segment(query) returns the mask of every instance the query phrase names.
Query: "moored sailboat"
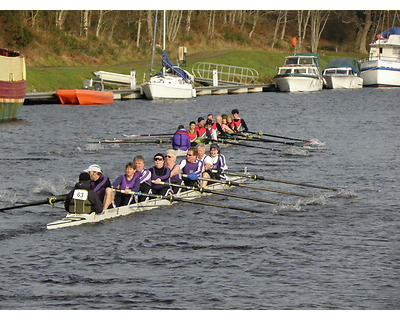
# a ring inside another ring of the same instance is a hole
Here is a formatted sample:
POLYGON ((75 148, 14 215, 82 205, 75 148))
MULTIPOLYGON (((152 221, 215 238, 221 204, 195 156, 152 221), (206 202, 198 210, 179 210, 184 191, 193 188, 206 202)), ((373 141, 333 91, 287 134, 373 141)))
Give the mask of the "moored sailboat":
POLYGON ((141 90, 147 99, 189 99, 197 96, 194 87, 194 78, 191 74, 175 65, 170 62, 165 49, 166 16, 165 10, 164 9, 163 22, 163 33, 162 70, 154 76, 150 78, 150 80, 142 85, 141 90))

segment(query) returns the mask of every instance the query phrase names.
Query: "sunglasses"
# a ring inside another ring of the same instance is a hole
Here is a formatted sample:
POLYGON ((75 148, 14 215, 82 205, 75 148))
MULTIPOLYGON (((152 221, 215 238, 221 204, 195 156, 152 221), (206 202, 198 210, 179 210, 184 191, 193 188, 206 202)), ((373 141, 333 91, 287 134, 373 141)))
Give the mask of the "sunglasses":
POLYGON ((170 155, 165 155, 166 158, 172 158, 172 156, 170 155))
POLYGON ((194 154, 187 154, 187 156, 194 156, 194 154))
POLYGON ((161 158, 154 158, 154 161, 163 161, 163 159, 161 158))

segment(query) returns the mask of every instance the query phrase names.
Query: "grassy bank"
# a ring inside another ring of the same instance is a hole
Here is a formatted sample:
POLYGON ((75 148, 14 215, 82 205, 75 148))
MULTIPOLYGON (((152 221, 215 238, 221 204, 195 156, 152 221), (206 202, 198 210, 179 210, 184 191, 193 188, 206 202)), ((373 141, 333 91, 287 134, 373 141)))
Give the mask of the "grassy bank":
MULTIPOLYGON (((130 70, 136 70, 137 82, 142 84, 145 74, 149 75, 149 62, 145 61, 134 61, 121 65, 107 66, 103 65, 95 66, 73 67, 66 66, 60 67, 31 67, 27 66, 27 92, 51 92, 60 89, 74 89, 81 88, 85 79, 93 78, 92 72, 100 70, 125 74, 129 74, 130 70)), ((252 68, 258 71, 259 75, 259 83, 271 83, 273 77, 276 73, 278 67, 282 65, 286 56, 291 54, 291 52, 269 52, 261 50, 239 49, 228 49, 216 51, 210 50, 193 54, 188 56, 186 70, 190 71, 194 63, 199 62, 207 62, 252 68)), ((325 67, 331 59, 341 57, 349 57, 359 59, 365 58, 365 55, 354 53, 324 52, 320 52, 321 68, 325 67)), ((160 54, 154 58, 157 63, 161 61, 160 54)), ((156 65, 153 70, 159 70, 162 65, 156 65)), ((175 57, 171 55, 171 61, 175 61, 175 57)))

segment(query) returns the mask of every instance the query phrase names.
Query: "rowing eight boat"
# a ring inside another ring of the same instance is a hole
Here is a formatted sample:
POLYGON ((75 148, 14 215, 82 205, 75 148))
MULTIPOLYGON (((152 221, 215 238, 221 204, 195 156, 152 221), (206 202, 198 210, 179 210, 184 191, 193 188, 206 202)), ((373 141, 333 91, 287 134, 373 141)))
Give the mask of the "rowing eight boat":
MULTIPOLYGON (((100 214, 93 212, 89 214, 68 214, 62 219, 47 224, 47 229, 54 229, 80 225, 90 223, 94 223, 113 218, 127 215, 138 212, 156 209, 165 206, 176 203, 164 198, 154 198, 138 203, 131 204, 131 205, 114 208, 109 209, 100 214)), ((187 200, 190 200, 198 198, 202 196, 209 196, 209 193, 203 193, 193 190, 189 190, 178 193, 179 198, 187 200)), ((214 190, 223 190, 231 188, 231 185, 220 183, 215 183, 207 186, 207 189, 214 190)), ((236 183, 240 183, 245 182, 248 178, 240 177, 229 177, 230 180, 236 183)))

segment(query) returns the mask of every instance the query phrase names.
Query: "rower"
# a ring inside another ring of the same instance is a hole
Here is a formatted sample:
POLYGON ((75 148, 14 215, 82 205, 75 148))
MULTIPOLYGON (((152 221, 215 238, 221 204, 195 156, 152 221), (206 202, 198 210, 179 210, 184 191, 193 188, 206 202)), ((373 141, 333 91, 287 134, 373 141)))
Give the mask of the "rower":
POLYGON ((96 192, 92 190, 91 184, 90 177, 89 173, 84 172, 79 175, 79 181, 66 197, 64 204, 65 210, 72 214, 90 214, 91 212, 95 212, 98 214, 103 211, 103 206, 102 202, 96 192))
MULTIPOLYGON (((136 169, 136 171, 140 173, 140 186, 139 191, 147 194, 151 189, 151 174, 149 170, 145 168, 145 161, 143 157, 144 156, 138 155, 133 158, 133 163, 136 169)), ((138 202, 143 202, 146 198, 147 197, 141 195, 138 199, 138 202)))
POLYGON ((195 176, 199 177, 202 174, 203 170, 203 162, 197 158, 197 149, 193 147, 191 147, 187 152, 186 158, 181 161, 179 165, 181 169, 182 173, 188 176, 183 178, 185 185, 190 186, 195 186, 197 179, 192 179, 190 178, 195 176))
POLYGON ((208 170, 210 169, 212 165, 212 161, 210 157, 211 156, 206 155, 205 145, 203 144, 198 144, 196 148, 197 152, 197 158, 202 161, 204 165, 203 170, 204 171, 208 170))
POLYGON ((240 118, 238 109, 234 109, 231 111, 233 118, 233 122, 235 129, 233 130, 240 132, 248 132, 248 128, 244 120, 245 119, 240 118))
POLYGON ((168 192, 170 190, 170 186, 168 185, 170 177, 171 171, 169 168, 165 166, 165 156, 161 153, 157 153, 154 157, 154 161, 155 165, 148 170, 151 172, 151 178, 152 182, 151 186, 152 194, 159 194, 165 196, 168 192))
POLYGON ((205 121, 203 117, 199 117, 198 119, 198 123, 196 127, 197 137, 197 139, 198 143, 202 141, 203 139, 207 137, 206 134, 205 121))
MULTIPOLYGON (((228 169, 226 162, 225 156, 220 153, 220 150, 218 145, 213 143, 210 147, 210 157, 212 161, 212 165, 211 165, 210 169, 204 171, 202 175, 203 178, 221 180, 226 180, 226 178, 224 174, 224 171, 228 169)), ((201 185, 201 187, 205 187, 207 185, 208 181, 204 180, 202 180, 201 185)))
POLYGON ((108 208, 111 204, 115 207, 129 205, 133 202, 137 202, 137 198, 133 194, 129 194, 130 191, 138 192, 140 187, 140 179, 141 173, 136 171, 134 164, 130 162, 125 165, 125 174, 118 177, 116 179, 112 184, 112 188, 122 190, 116 193, 112 189, 108 188, 106 190, 106 194, 104 200, 104 205, 108 208))
MULTIPOLYGON (((99 165, 95 164, 91 164, 87 169, 83 171, 86 172, 90 175, 91 183, 91 185, 93 189, 98 195, 101 201, 103 202, 107 188, 111 188, 111 183, 109 179, 109 178, 104 175, 102 170, 99 165)), ((104 205, 103 210, 104 210, 108 209, 104 205)))
MULTIPOLYGON (((182 183, 182 179, 181 174, 180 165, 176 163, 176 151, 172 149, 168 150, 167 151, 165 157, 165 166, 169 168, 171 170, 169 182, 172 184, 179 185, 183 184, 182 183)), ((173 193, 176 194, 181 190, 179 187, 173 186, 172 189, 173 193)))
POLYGON ((172 146, 174 150, 181 150, 186 151, 191 147, 191 143, 190 138, 187 131, 185 130, 183 125, 179 125, 177 130, 174 134, 172 140, 172 146))
POLYGON ((189 126, 188 134, 191 145, 192 146, 196 146, 197 142, 197 136, 196 125, 194 121, 190 121, 189 126))
POLYGON ((217 140, 217 133, 216 129, 213 128, 213 124, 212 120, 207 120, 206 123, 206 138, 208 139, 208 143, 212 143, 211 140, 217 140))

